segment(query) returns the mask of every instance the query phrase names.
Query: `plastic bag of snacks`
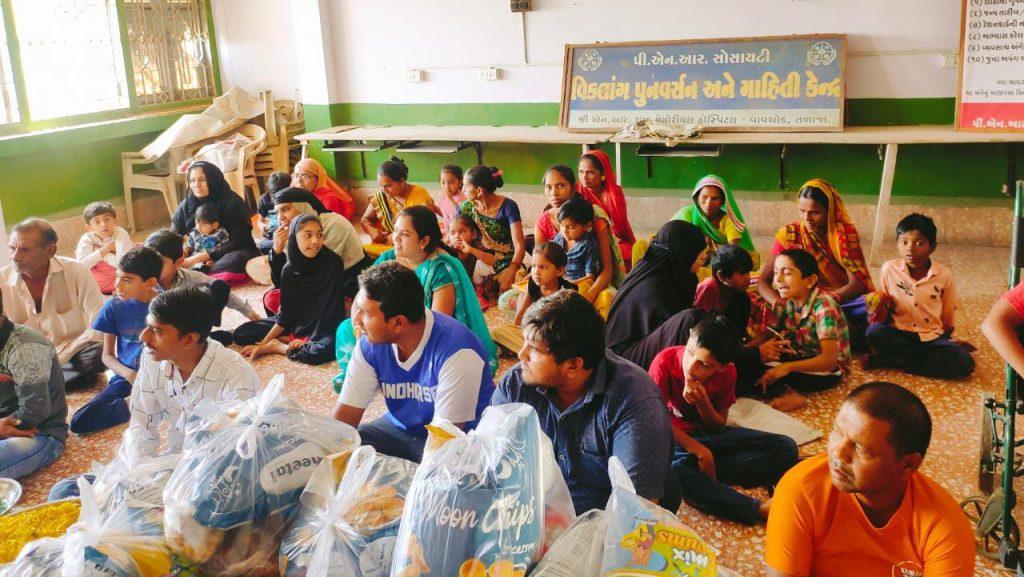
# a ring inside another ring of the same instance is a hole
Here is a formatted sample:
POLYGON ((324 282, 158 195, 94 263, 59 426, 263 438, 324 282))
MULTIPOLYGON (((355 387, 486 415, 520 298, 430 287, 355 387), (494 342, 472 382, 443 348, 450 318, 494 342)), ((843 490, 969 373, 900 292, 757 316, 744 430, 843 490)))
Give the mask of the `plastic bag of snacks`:
POLYGON ((65 536, 58 539, 42 539, 26 546, 13 563, 0 570, 0 577, 162 577, 171 573, 170 553, 164 541, 159 508, 149 507, 132 507, 125 504, 105 512, 101 511, 92 487, 87 480, 80 478, 78 482, 81 502, 81 514, 78 522, 72 525, 65 536))
POLYGON ((434 455, 419 466, 408 495, 395 549, 390 577, 417 577, 421 575, 461 577, 522 577, 541 557, 545 549, 575 518, 569 492, 554 457, 550 442, 541 430, 535 410, 524 403, 486 408, 478 428, 467 435, 449 440, 434 455))
POLYGON ((387 577, 390 570, 394 544, 407 493, 416 469, 416 464, 405 460, 378 454, 371 446, 362 446, 356 450, 328 457, 319 466, 307 485, 301 497, 301 510, 291 530, 282 543, 280 551, 281 574, 285 577, 326 577, 356 575, 364 577, 387 577))
POLYGON ((609 459, 609 474, 613 489, 607 507, 608 523, 604 543, 602 574, 606 577, 645 575, 672 577, 715 577, 719 576, 715 551, 679 520, 676 515, 637 495, 626 470, 617 456, 609 459))
POLYGON ((130 427, 124 433, 122 442, 114 459, 107 465, 94 463, 92 468, 95 475, 94 489, 101 507, 105 510, 117 507, 125 502, 140 506, 145 505, 157 507, 163 507, 162 493, 180 459, 181 454, 172 454, 156 457, 148 457, 138 450, 138 430, 130 427))
POLYGON ((581 514, 567 530, 554 543, 534 570, 530 573, 530 577, 601 577, 601 566, 607 522, 607 515, 605 511, 594 509, 581 514))
POLYGON ((359 437, 354 429, 331 418, 302 410, 283 395, 284 378, 278 374, 257 397, 244 401, 204 402, 197 407, 188 424, 183 455, 163 492, 165 532, 170 549, 196 565, 208 577, 243 575, 250 577, 278 574, 277 559, 280 543, 298 509, 299 498, 308 480, 325 456, 359 446, 359 437))

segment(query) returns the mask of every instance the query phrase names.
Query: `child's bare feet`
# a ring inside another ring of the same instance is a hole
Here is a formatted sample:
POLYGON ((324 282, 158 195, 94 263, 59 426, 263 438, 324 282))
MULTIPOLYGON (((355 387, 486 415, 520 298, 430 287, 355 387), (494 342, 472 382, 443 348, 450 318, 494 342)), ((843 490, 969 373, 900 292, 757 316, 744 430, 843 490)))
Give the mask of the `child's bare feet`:
POLYGON ((769 405, 777 410, 784 412, 794 412, 803 408, 807 405, 808 401, 806 397, 791 388, 787 387, 783 393, 769 401, 769 405))

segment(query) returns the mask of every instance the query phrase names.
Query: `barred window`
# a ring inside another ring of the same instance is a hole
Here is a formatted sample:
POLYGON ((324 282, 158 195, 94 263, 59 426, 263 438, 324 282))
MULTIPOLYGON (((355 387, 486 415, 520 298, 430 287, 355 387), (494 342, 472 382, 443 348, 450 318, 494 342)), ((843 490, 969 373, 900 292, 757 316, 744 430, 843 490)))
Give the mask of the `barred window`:
POLYGON ((42 121, 120 110, 131 111, 202 102, 216 96, 218 92, 207 0, 0 0, 0 126, 18 124, 30 129, 42 121))
POLYGON ((124 11, 127 27, 136 93, 139 105, 144 106, 206 99, 217 95, 210 48, 210 37, 205 0, 124 0, 124 11))

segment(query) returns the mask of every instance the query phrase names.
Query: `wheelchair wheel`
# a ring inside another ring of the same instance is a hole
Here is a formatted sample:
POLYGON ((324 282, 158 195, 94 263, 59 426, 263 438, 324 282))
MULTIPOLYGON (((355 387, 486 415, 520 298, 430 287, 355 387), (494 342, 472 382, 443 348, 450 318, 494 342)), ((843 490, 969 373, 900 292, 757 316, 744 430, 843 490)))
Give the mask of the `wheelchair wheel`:
MULTIPOLYGON (((969 498, 960 503, 961 508, 975 529, 976 547, 978 554, 992 560, 1000 561, 1000 538, 1003 532, 1001 521, 989 532, 982 535, 978 535, 978 525, 989 503, 989 497, 984 495, 977 495, 969 498)), ((1018 524, 1012 519, 1006 535, 1009 541, 1015 549, 1020 545, 1020 536, 1018 524)))

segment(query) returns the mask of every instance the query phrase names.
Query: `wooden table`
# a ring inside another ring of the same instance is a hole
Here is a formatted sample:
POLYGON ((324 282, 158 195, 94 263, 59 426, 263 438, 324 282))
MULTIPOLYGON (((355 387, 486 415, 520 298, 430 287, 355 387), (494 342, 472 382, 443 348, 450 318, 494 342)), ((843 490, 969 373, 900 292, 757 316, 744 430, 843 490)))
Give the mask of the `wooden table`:
MULTIPOLYGON (((791 132, 764 133, 758 132, 730 132, 706 133, 697 138, 685 141, 679 147, 692 145, 767 144, 853 144, 884 145, 885 151, 871 246, 868 258, 870 264, 877 264, 877 258, 886 225, 886 214, 890 201, 899 144, 959 144, 1024 142, 1024 134, 968 132, 954 130, 953 125, 922 125, 918 126, 851 126, 840 132, 815 132, 811 133, 791 132)), ((662 144, 661 140, 652 138, 634 139, 612 137, 610 141, 615 143, 617 177, 621 184, 621 144, 662 144)))

